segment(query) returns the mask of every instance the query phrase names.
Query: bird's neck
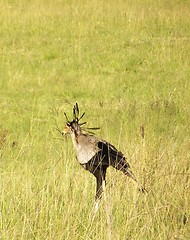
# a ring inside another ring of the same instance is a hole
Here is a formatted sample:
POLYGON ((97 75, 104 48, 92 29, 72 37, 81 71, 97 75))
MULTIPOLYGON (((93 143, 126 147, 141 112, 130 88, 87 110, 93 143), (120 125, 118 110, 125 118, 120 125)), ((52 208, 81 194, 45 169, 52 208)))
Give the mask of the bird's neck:
POLYGON ((72 132, 71 136, 73 144, 76 150, 78 147, 78 134, 75 130, 74 132, 72 132))

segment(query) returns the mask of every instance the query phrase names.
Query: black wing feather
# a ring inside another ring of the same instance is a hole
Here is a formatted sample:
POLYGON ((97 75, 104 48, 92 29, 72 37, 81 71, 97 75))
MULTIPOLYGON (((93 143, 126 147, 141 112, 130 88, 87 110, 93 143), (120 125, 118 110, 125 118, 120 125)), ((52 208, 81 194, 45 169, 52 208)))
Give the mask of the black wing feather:
POLYGON ((117 150, 113 145, 105 141, 99 141, 98 143, 98 147, 100 150, 101 155, 102 159, 102 164, 105 164, 109 166, 111 165, 112 166, 119 170, 121 170, 121 168, 125 168, 125 169, 130 167, 130 166, 126 160, 125 157, 122 152, 117 150))

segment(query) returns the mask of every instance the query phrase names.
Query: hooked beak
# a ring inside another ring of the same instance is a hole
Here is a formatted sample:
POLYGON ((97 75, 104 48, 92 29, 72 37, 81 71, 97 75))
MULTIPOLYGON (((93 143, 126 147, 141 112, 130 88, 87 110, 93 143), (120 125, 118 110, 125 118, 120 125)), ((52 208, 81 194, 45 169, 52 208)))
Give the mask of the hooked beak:
POLYGON ((70 128, 67 126, 65 126, 62 132, 62 135, 65 135, 70 133, 70 128))

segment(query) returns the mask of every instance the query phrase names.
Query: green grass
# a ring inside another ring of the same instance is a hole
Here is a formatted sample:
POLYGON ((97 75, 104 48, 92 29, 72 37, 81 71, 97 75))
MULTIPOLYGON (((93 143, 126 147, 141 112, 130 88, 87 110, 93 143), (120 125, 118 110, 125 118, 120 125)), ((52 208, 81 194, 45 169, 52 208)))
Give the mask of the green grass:
POLYGON ((150 240, 156 239, 186 240, 190 239, 190 210, 189 206, 190 200, 190 130, 189 126, 190 112, 189 104, 190 80, 190 5, 189 1, 153 1, 149 0, 127 1, 40 1, 0 1, 0 211, 0 239, 57 239, 107 239, 110 232, 112 239, 139 240, 145 239, 150 240), (102 129, 96 135, 111 142, 125 153, 136 175, 149 191, 146 195, 138 193, 132 182, 121 173, 110 168, 108 172, 107 185, 107 204, 103 202, 96 217, 92 223, 92 213, 95 191, 95 178, 80 167, 75 158, 75 154, 70 140, 62 139, 55 128, 57 122, 61 130, 65 125, 64 111, 72 118, 72 105, 77 101, 86 118, 89 126, 98 126, 102 129), (110 209, 111 223, 107 226, 107 205, 110 209), (141 139, 140 126, 145 127, 145 139, 141 139))

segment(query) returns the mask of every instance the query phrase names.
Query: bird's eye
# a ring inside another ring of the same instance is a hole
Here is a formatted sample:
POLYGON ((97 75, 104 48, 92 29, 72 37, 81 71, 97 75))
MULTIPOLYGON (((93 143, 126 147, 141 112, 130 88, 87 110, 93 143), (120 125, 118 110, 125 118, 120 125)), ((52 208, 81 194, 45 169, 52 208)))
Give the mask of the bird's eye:
POLYGON ((69 127, 71 127, 71 125, 68 121, 66 125, 69 127))

